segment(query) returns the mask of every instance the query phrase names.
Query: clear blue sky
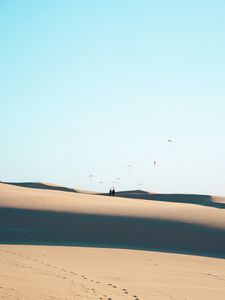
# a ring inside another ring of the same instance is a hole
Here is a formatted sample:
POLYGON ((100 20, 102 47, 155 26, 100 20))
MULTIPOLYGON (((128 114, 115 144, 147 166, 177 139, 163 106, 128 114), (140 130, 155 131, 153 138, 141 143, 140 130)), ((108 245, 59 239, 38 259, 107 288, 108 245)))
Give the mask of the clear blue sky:
POLYGON ((117 0, 110 1, 98 0, 81 1, 69 0, 10 1, 2 0, 0 4, 0 36, 1 40, 0 55, 1 61, 0 66, 0 181, 46 181, 74 187, 106 191, 117 176, 121 178, 119 189, 135 189, 139 187, 150 191, 225 194, 225 2, 221 0, 210 1, 196 0, 185 1, 117 0), (173 144, 169 146, 168 139, 173 139, 173 144), (130 172, 126 167, 129 163, 132 166, 130 172), (89 174, 93 174, 93 180, 89 181, 89 174), (157 160, 157 166, 152 165, 157 160))

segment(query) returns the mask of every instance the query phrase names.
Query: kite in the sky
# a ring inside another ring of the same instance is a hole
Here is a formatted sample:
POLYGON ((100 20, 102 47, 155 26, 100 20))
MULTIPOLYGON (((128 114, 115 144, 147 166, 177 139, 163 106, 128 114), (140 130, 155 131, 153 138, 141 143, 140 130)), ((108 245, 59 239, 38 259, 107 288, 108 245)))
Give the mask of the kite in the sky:
POLYGON ((126 165, 128 171, 132 170, 131 169, 131 165, 126 165))

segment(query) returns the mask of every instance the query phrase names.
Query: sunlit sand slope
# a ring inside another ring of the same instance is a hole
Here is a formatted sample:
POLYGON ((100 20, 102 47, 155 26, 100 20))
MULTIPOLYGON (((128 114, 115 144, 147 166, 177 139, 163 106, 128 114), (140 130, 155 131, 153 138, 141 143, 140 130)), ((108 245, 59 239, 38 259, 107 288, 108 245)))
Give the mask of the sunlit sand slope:
POLYGON ((97 299, 130 300, 178 300, 182 299, 199 300, 225 300, 225 260, 197 256, 121 249, 92 248, 45 246, 0 245, 0 299, 17 299, 26 300, 55 299, 62 300, 86 299, 93 300, 97 299))

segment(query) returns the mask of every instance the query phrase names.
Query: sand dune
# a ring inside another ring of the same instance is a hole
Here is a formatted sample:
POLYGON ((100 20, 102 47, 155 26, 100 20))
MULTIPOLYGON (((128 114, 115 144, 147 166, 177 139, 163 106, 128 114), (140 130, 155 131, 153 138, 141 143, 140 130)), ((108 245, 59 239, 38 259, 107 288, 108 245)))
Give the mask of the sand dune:
POLYGON ((195 300, 224 300, 225 290, 225 261, 220 259, 195 256, 144 251, 99 248, 77 247, 42 246, 0 245, 0 299, 22 299, 29 300, 52 299, 63 300, 86 299, 93 300, 98 299, 111 300, 172 300, 188 299, 195 300))
MULTIPOLYGON (((225 209, 225 197, 213 196, 209 195, 191 194, 173 194, 151 193, 146 191, 140 190, 133 190, 129 191, 118 191, 116 194, 117 197, 136 199, 152 200, 168 202, 187 203, 216 207, 225 209)), ((84 194, 88 194, 108 196, 108 193, 98 193, 93 191, 89 191, 78 189, 74 189, 70 188, 49 183, 37 182, 3 182, 1 183, 12 185, 29 188, 36 189, 41 189, 54 190, 68 192, 75 192, 84 194)))
POLYGON ((28 189, 11 185, 0 184, 0 223, 1 227, 0 240, 6 243, 52 243, 69 245, 74 244, 100 245, 129 248, 154 249, 183 252, 193 252, 197 254, 216 256, 225 256, 225 209, 215 208, 190 204, 155 201, 148 201, 124 198, 92 195, 49 190, 28 189))
MULTIPOLYGON (((128 198, 128 192, 124 193, 125 197, 113 197, 78 193, 41 188, 30 188, 0 183, 0 250, 1 254, 0 267, 0 296, 9 299, 84 299, 217 299, 225 299, 225 259, 225 210, 221 208, 177 201, 155 200, 128 198)), ((223 197, 214 199, 209 200, 223 203, 223 197)), ((141 194, 140 190, 129 194, 141 194)))
POLYGON ((216 207, 225 209, 225 197, 218 197, 209 195, 191 194, 171 194, 151 193, 140 190, 134 190, 130 191, 125 191, 117 192, 116 196, 121 197, 137 199, 152 200, 168 202, 187 203, 195 204, 200 205, 216 207))
POLYGON ((37 182, 2 182, 3 184, 7 184, 17 186, 29 188, 36 189, 40 189, 55 190, 69 192, 76 192, 76 190, 74 189, 69 188, 53 184, 49 183, 37 182))
POLYGON ((36 189, 53 190, 60 191, 77 193, 88 194, 98 194, 97 192, 84 190, 80 189, 75 189, 62 186, 50 183, 38 182, 2 182, 0 183, 11 185, 23 187, 28 188, 36 189))

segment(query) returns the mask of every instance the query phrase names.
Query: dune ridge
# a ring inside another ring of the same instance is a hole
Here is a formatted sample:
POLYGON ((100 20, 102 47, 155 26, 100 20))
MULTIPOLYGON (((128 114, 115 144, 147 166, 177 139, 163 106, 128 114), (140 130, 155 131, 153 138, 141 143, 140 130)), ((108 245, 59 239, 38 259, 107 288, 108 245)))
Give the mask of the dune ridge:
MULTIPOLYGON (((128 191, 116 191, 116 197, 147 200, 152 200, 168 202, 187 203, 213 207, 225 209, 225 197, 219 196, 206 195, 196 194, 179 194, 175 193, 171 194, 153 193, 141 190, 132 190, 128 191)), ((79 189, 75 189, 57 185, 49 183, 37 182, 2 182, 3 184, 7 184, 17 186, 34 189, 43 189, 60 191, 77 193, 86 194, 100 195, 104 196, 108 196, 108 193, 101 193, 79 189)))
POLYGON ((18 186, 28 188, 37 189, 41 189, 54 190, 68 192, 76 192, 76 190, 71 188, 61 186, 49 183, 37 182, 3 182, 1 183, 11 185, 18 186))

